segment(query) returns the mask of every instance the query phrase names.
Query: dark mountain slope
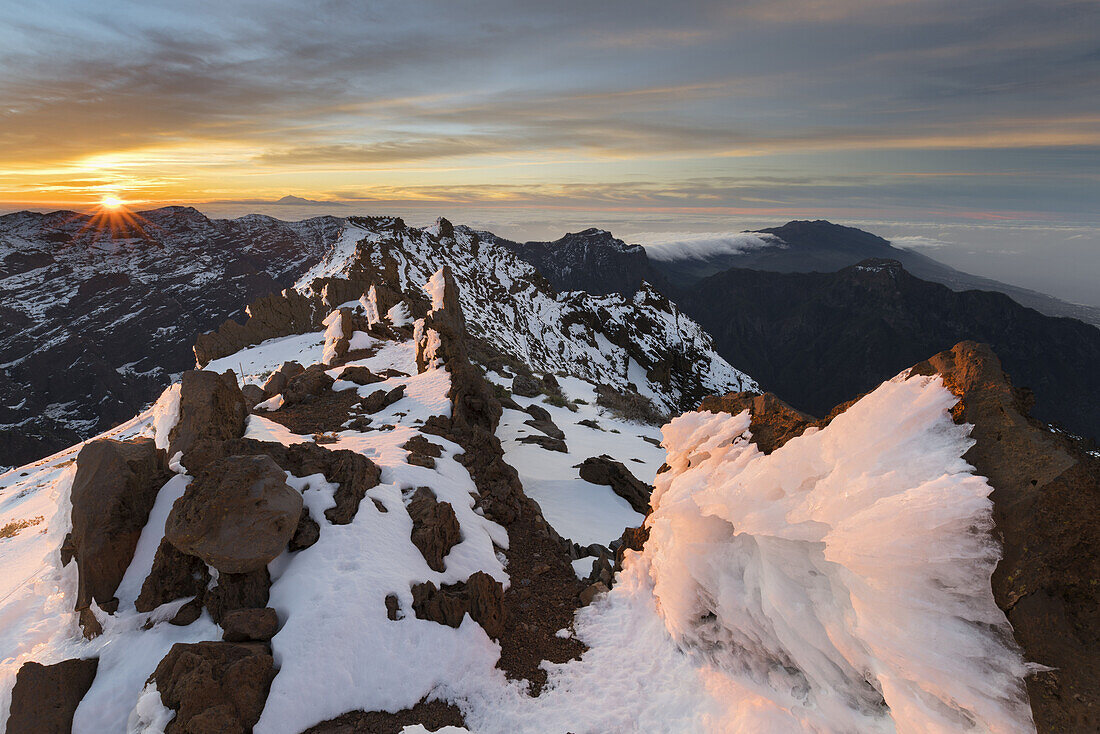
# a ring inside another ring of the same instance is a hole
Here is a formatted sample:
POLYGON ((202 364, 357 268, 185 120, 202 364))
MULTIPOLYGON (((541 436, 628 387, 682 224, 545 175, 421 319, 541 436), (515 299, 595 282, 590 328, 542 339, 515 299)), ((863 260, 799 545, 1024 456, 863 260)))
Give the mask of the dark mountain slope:
POLYGON ((1100 436, 1100 329, 1072 319, 1048 317, 1018 304, 1000 292, 958 291, 911 276, 896 260, 870 260, 834 273, 778 273, 735 268, 705 279, 678 297, 679 306, 712 334, 720 354, 754 376, 765 387, 801 409, 821 416, 843 401, 868 390, 922 358, 966 339, 989 343, 1002 360, 1015 385, 1032 389, 1037 400, 1033 415, 1094 439, 1100 436))
POLYGON ((497 242, 507 247, 536 268, 559 291, 581 290, 597 295, 620 293, 627 296, 633 295, 644 280, 666 294, 670 290, 664 276, 650 261, 643 246, 627 244, 607 231, 591 228, 578 233, 570 233, 555 241, 518 243, 497 238, 497 242))
POLYGON ((190 207, 170 207, 141 213, 142 228, 97 233, 87 216, 65 211, 43 214, 23 212, 0 217, 0 466, 24 463, 62 448, 129 418, 170 383, 170 375, 194 365, 191 347, 196 336, 241 313, 241 304, 288 286, 331 248, 342 228, 342 220, 328 216, 292 223, 255 215, 233 220, 211 220, 190 207))
POLYGON ((653 266, 678 288, 690 287, 703 278, 733 268, 785 272, 833 272, 869 258, 885 258, 899 261, 910 273, 920 278, 945 285, 956 291, 975 289, 1005 293, 1021 304, 1053 316, 1069 316, 1100 326, 1100 309, 1065 302, 1041 293, 956 270, 917 252, 895 247, 887 240, 862 230, 819 220, 815 221, 792 221, 780 227, 761 229, 757 233, 774 237, 774 246, 750 248, 736 253, 717 253, 709 257, 653 260, 653 266))

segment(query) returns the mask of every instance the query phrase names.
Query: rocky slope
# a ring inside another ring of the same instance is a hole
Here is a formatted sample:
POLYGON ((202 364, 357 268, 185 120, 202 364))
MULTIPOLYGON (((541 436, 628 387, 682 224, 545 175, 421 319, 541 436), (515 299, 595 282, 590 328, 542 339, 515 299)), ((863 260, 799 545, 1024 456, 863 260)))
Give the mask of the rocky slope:
POLYGON ((765 386, 798 408, 819 415, 852 396, 868 391, 884 379, 928 355, 967 339, 991 344, 1015 384, 1035 393, 1035 415, 1080 435, 1100 438, 1100 329, 1073 319, 1049 317, 1024 307, 999 292, 957 291, 914 277, 897 261, 874 260, 833 273, 782 273, 735 269, 706 278, 681 298, 681 306, 710 331, 721 354, 738 355, 739 363, 765 386))
POLYGON ((287 286, 329 249, 342 227, 339 219, 324 217, 291 223, 256 215, 233 220, 211 220, 191 208, 173 207, 139 213, 130 225, 119 220, 101 230, 87 216, 69 212, 42 214, 23 212, 0 218, 0 466, 18 464, 52 452, 129 418, 171 382, 171 375, 193 366, 191 348, 196 335, 239 313, 243 303, 287 286))
MULTIPOLYGON (((705 394, 752 387, 752 380, 716 354, 710 336, 663 295, 646 286, 628 298, 618 294, 597 296, 581 292, 557 293, 537 271, 490 236, 441 220, 433 228, 408 228, 400 219, 351 217, 342 238, 324 260, 301 277, 296 287, 302 295, 327 304, 312 311, 316 315, 375 287, 381 314, 393 308, 415 310, 427 300, 419 285, 441 267, 449 266, 458 285, 470 335, 482 347, 474 356, 489 365, 502 361, 522 370, 573 376, 641 397, 664 416, 698 402, 705 394)), ((212 352, 200 354, 200 361, 240 345, 240 339, 222 346, 211 339, 212 352)))

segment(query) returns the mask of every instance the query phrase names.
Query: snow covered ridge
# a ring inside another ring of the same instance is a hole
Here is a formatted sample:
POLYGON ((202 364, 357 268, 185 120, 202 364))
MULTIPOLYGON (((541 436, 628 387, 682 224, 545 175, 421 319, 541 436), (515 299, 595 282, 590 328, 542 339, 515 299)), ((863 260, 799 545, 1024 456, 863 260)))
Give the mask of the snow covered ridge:
POLYGON ((441 220, 435 226, 424 229, 407 227, 400 219, 351 217, 339 241, 324 260, 301 277, 295 287, 304 294, 318 296, 331 278, 347 279, 355 283, 388 285, 418 303, 424 300, 420 285, 442 266, 449 265, 458 284, 469 333, 538 372, 565 374, 645 396, 666 414, 695 406, 704 395, 754 389, 755 383, 715 353, 711 337, 664 296, 645 285, 630 299, 617 294, 594 296, 580 292, 555 293, 537 270, 500 244, 494 236, 441 220))

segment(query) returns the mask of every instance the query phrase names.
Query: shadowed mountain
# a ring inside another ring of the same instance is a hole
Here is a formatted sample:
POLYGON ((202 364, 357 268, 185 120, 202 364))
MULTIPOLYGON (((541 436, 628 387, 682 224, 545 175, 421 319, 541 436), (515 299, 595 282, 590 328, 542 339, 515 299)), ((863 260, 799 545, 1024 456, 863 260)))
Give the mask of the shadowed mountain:
POLYGON ((822 416, 835 405, 866 391, 920 359, 920 355, 939 352, 964 339, 988 343, 1000 357, 1015 386, 1032 389, 1036 399, 1034 416, 1095 440, 1100 434, 1100 329, 1073 319, 1050 317, 1020 305, 1002 293, 972 290, 959 292, 915 277, 895 260, 874 259, 831 273, 784 273, 735 268, 706 278, 680 294, 677 303, 713 335, 719 353, 798 409, 822 416))
POLYGON ((322 217, 291 223, 256 214, 233 220, 211 220, 191 207, 167 207, 139 214, 141 226, 98 232, 88 216, 70 212, 37 213, 21 212, 0 217, 0 465, 20 464, 64 447, 126 419, 159 394, 175 374, 195 365, 191 348, 196 336, 241 313, 242 305, 265 294, 280 291, 325 254, 342 229, 342 219, 322 217))
POLYGON ((510 249, 537 269, 559 291, 581 290, 597 295, 620 293, 628 296, 633 295, 644 280, 666 294, 670 289, 664 275, 654 266, 643 247, 626 243, 604 230, 590 228, 578 233, 568 233, 556 241, 519 243, 497 238, 497 242, 510 249))
POLYGON ((1045 294, 959 271, 917 252, 895 247, 887 240, 860 229, 819 221, 792 221, 782 226, 764 229, 748 234, 761 234, 768 245, 718 252, 708 255, 685 249, 683 257, 677 257, 666 248, 662 248, 661 260, 651 256, 652 267, 659 271, 677 288, 688 288, 704 278, 734 267, 744 269, 783 272, 834 272, 872 257, 897 260, 912 274, 920 278, 945 285, 955 291, 975 289, 1000 292, 1010 296, 1019 303, 1051 316, 1067 316, 1100 326, 1100 308, 1068 303, 1045 294))

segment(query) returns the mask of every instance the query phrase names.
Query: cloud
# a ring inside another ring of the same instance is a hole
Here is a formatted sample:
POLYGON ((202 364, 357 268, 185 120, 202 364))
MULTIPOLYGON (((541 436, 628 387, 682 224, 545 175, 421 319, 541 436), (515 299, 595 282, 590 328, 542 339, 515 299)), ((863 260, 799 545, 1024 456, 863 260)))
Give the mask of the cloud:
POLYGON ((749 232, 725 233, 687 233, 664 232, 634 235, 631 239, 644 245, 649 258, 660 261, 691 260, 704 260, 715 256, 741 254, 753 250, 776 247, 785 247, 784 242, 774 235, 749 232))

